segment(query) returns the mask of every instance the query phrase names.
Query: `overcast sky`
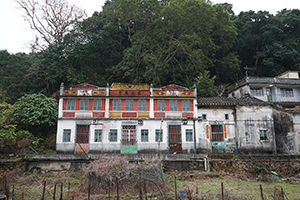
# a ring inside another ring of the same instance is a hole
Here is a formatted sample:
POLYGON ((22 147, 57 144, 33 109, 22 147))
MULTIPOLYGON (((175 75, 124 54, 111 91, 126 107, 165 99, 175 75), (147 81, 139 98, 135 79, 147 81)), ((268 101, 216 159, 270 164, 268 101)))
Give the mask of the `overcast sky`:
MULTIPOLYGON (((0 0, 0 25, 1 29, 0 34, 0 50, 6 50, 11 53, 23 52, 30 53, 29 45, 30 41, 34 40, 36 33, 29 28, 28 22, 24 21, 20 13, 20 10, 17 9, 14 0, 0 0)), ((252 10, 254 11, 265 10, 275 15, 279 11, 285 8, 290 9, 300 9, 300 0, 286 0, 282 1, 276 0, 211 0, 214 4, 227 2, 233 5, 233 10, 237 16, 241 11, 246 11, 252 10)), ((72 3, 76 3, 80 7, 86 10, 88 17, 92 15, 94 11, 101 11, 104 4, 105 0, 68 0, 72 3)))

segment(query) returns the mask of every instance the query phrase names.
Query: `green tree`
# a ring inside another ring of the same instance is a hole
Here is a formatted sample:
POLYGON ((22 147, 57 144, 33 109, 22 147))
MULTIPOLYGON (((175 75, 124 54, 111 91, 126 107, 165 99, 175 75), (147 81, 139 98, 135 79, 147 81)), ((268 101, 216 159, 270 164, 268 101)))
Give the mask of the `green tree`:
POLYGON ((214 85, 216 77, 217 76, 210 77, 210 73, 209 71, 205 71, 202 73, 195 79, 196 83, 198 96, 213 96, 215 92, 216 88, 216 86, 214 85))
POLYGON ((48 133, 55 132, 58 114, 58 104, 56 100, 52 98, 47 97, 40 93, 36 94, 25 95, 20 98, 13 104, 12 111, 15 121, 18 125, 18 129, 28 130, 36 136, 42 137, 48 135, 48 133))

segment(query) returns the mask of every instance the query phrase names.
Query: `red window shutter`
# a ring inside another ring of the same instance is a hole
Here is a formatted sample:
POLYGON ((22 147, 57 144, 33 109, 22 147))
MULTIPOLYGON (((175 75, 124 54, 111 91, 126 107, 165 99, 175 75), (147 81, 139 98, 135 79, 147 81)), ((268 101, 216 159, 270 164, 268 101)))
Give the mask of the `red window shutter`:
POLYGON ((113 105, 112 107, 113 101, 114 100, 110 99, 109 108, 110 111, 112 111, 113 105))
POLYGON ((182 111, 182 100, 178 100, 178 111, 182 111))
POLYGON ((209 129, 209 125, 206 125, 206 126, 207 139, 211 138, 210 137, 209 129))
POLYGON ((102 99, 102 111, 105 111, 106 101, 106 99, 102 99))
POLYGON ((63 99, 63 108, 61 109, 66 110, 67 100, 68 99, 63 99))
POLYGON ((137 111, 138 109, 138 100, 136 98, 134 101, 134 111, 137 111))
POLYGON ((124 111, 125 111, 125 99, 122 99, 121 102, 121 110, 124 111))
POLYGON ((148 98, 146 104, 147 102, 147 111, 150 111, 150 100, 148 98))
POLYGON ((75 111, 76 110, 80 110, 80 99, 76 99, 75 111))
POLYGON ((226 140, 227 138, 227 132, 226 125, 224 125, 224 134, 226 140))
POLYGON ((157 111, 157 99, 155 99, 154 102, 154 111, 157 111))
POLYGON ((165 100, 165 111, 170 111, 169 104, 169 100, 167 100, 169 99, 165 100))
POLYGON ((194 111, 194 107, 193 100, 190 100, 190 105, 191 111, 194 111))
POLYGON ((89 99, 89 110, 93 110, 93 99, 89 99))

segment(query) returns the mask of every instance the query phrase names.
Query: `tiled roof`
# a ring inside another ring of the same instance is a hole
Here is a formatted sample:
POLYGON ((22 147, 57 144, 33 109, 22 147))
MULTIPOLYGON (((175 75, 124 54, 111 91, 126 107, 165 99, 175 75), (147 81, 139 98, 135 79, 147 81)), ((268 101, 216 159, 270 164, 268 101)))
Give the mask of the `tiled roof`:
POLYGON ((217 97, 198 97, 197 102, 198 102, 198 106, 226 106, 245 105, 271 105, 271 103, 262 101, 254 97, 247 95, 246 97, 242 98, 235 98, 217 97))

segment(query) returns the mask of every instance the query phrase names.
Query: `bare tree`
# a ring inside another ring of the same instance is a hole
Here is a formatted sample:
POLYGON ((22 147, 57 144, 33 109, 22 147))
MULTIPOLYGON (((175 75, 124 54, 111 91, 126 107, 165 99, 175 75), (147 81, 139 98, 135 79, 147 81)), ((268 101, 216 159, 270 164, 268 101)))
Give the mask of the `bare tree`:
POLYGON ((23 14, 24 20, 29 22, 31 29, 36 30, 39 34, 39 36, 36 36, 36 41, 31 45, 33 49, 44 50, 48 46, 56 42, 60 44, 63 40, 63 36, 69 31, 70 26, 71 26, 86 15, 85 11, 75 5, 71 5, 65 0, 15 0, 21 10, 23 10, 23 14), (42 42, 38 40, 41 38, 42 42))

